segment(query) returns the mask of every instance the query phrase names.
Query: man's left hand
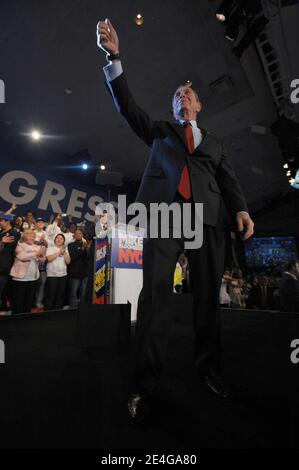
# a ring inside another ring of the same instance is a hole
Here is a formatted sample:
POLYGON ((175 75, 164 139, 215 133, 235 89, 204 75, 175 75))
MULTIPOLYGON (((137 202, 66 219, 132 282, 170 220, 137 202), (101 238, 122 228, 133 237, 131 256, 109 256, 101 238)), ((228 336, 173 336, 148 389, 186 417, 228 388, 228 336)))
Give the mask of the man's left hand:
POLYGON ((242 237, 245 242, 248 239, 253 235, 254 231, 254 224, 248 212, 243 211, 245 212, 238 212, 236 216, 236 221, 239 233, 240 232, 244 232, 242 231, 246 230, 242 237))

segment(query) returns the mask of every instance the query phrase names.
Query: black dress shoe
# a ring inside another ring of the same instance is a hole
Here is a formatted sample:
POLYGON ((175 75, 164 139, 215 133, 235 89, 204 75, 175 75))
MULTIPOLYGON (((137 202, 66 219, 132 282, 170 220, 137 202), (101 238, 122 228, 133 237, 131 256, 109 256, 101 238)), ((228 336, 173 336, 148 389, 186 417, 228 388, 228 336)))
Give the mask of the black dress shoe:
POLYGON ((141 396, 137 394, 132 394, 129 398, 127 404, 129 420, 132 425, 137 426, 143 426, 148 424, 150 411, 150 406, 148 400, 141 396))
POLYGON ((228 386, 224 381, 220 375, 215 371, 211 370, 203 376, 203 379, 204 383, 208 389, 212 393, 219 398, 223 399, 227 399, 230 395, 230 391, 228 386))

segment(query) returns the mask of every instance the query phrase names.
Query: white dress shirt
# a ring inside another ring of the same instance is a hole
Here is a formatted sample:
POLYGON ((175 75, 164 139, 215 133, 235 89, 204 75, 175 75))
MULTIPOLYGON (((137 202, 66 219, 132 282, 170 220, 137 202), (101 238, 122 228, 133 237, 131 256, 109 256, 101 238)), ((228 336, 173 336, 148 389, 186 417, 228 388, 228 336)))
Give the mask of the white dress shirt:
POLYGON ((104 73, 107 81, 110 82, 112 81, 123 73, 122 65, 120 60, 116 60, 112 62, 110 62, 104 67, 103 68, 104 73))

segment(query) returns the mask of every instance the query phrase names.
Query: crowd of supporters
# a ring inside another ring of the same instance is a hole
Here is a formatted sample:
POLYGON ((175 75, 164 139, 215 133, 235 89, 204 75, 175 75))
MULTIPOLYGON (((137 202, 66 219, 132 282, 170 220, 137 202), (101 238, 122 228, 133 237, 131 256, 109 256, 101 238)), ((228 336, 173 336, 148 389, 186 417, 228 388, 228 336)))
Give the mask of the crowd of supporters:
POLYGON ((36 217, 32 211, 27 211, 24 216, 11 214, 16 212, 17 206, 13 205, 8 211, 0 214, 0 294, 1 304, 0 311, 2 315, 9 313, 15 314, 29 312, 33 309, 57 310, 66 307, 75 308, 80 304, 91 300, 93 277, 94 241, 95 225, 74 224, 70 215, 65 217, 61 214, 55 214, 50 221, 45 221, 43 217, 36 217))
MULTIPOLYGON (((256 272, 244 275, 239 268, 230 269, 226 268, 223 275, 220 291, 220 305, 224 308, 253 309, 260 310, 277 310, 293 312, 299 312, 299 261, 295 260, 290 260, 284 268, 280 270, 256 273, 256 272)), ((189 276, 188 261, 185 255, 181 254, 176 266, 174 278, 174 293, 184 293, 188 292, 189 276)))
MULTIPOLYGON (((27 211, 24 216, 12 215, 18 208, 13 204, 9 210, 0 215, 0 314, 29 312, 33 309, 58 310, 64 308, 76 308, 79 303, 90 302, 92 297, 93 275, 95 223, 88 225, 74 223, 71 216, 56 214, 48 222, 42 217, 36 217, 32 211, 27 211)), ((291 259, 281 271, 244 274, 239 268, 225 269, 220 290, 220 305, 224 307, 248 309, 279 310, 299 313, 299 262, 291 259)), ((178 260, 174 275, 174 292, 179 294, 189 292, 189 270, 187 257, 182 253, 178 260)), ((107 230, 104 211, 100 221, 103 231, 107 230)))
POLYGON ((244 275, 240 269, 236 268, 231 270, 226 269, 223 276, 220 293, 220 304, 224 307, 250 309, 277 310, 293 312, 299 312, 299 261, 294 259, 289 261, 283 269, 274 271, 255 273, 244 275))

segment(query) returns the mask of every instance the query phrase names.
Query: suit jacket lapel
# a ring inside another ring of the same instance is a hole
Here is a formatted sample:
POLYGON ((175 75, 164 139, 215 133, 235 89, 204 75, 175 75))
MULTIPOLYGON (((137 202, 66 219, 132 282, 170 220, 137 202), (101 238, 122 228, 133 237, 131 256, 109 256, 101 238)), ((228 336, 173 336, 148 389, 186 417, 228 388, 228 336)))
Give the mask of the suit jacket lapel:
POLYGON ((184 145, 183 146, 187 151, 188 149, 185 136, 185 129, 182 125, 174 123, 173 125, 171 122, 170 126, 172 131, 172 136, 176 142, 180 145, 184 145))
MULTIPOLYGON (((185 135, 185 129, 182 125, 174 123, 173 125, 171 122, 170 126, 173 132, 172 131, 172 136, 176 142, 180 145, 184 145, 183 146, 188 152, 188 148, 185 135)), ((204 149, 208 143, 208 132, 204 129, 200 127, 200 128, 202 135, 202 140, 200 144, 194 151, 191 155, 195 154, 204 150, 204 149)))

